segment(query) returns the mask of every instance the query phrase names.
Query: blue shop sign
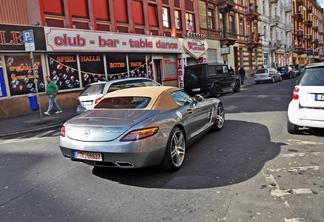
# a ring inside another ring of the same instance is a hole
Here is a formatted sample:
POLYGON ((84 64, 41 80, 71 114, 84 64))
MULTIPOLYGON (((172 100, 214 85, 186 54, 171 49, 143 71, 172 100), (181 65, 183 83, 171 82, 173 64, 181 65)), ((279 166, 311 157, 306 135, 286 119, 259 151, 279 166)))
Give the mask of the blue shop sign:
POLYGON ((0 97, 6 97, 7 95, 6 91, 6 87, 3 74, 3 70, 0 66, 0 97))

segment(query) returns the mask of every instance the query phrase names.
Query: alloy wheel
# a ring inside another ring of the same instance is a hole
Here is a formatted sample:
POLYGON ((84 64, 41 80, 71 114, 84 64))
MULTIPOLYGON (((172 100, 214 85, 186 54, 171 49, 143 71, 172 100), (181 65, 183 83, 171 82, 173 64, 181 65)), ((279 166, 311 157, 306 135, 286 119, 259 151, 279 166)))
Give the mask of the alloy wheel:
POLYGON ((174 132, 174 133, 171 140, 171 160, 174 165, 174 166, 179 167, 182 165, 185 155, 185 138, 183 132, 179 130, 178 130, 174 132))
POLYGON ((217 109, 216 122, 218 130, 219 128, 220 130, 223 126, 225 121, 225 113, 224 109, 222 105, 219 105, 217 109))

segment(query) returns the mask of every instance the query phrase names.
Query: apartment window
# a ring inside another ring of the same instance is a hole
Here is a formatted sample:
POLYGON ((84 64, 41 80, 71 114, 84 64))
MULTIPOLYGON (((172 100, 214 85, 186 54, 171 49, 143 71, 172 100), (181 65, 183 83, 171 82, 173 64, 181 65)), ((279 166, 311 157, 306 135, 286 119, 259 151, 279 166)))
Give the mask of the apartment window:
POLYGON ((239 33, 240 35, 244 35, 244 21, 243 17, 240 17, 239 24, 239 33))
POLYGON ((181 18, 181 12, 179 10, 175 10, 175 28, 178 30, 180 30, 182 27, 181 21, 182 23, 181 18))
POLYGON ((207 17, 208 27, 210 29, 215 29, 214 13, 214 10, 212 9, 208 9, 207 13, 207 17))
POLYGON ((191 13, 187 13, 185 14, 186 18, 186 30, 192 32, 196 31, 195 30, 195 26, 194 23, 195 23, 194 19, 194 15, 191 13))
POLYGON ((162 13, 163 27, 168 28, 170 28, 170 13, 169 8, 165 7, 162 7, 162 13))
POLYGON ((235 17, 231 15, 229 18, 230 26, 230 32, 234 34, 236 32, 235 25, 235 17))
POLYGON ((265 25, 263 28, 263 33, 265 38, 267 38, 267 30, 265 25))
POLYGON ((224 32, 225 28, 224 14, 223 13, 219 13, 219 17, 220 29, 221 32, 224 32))

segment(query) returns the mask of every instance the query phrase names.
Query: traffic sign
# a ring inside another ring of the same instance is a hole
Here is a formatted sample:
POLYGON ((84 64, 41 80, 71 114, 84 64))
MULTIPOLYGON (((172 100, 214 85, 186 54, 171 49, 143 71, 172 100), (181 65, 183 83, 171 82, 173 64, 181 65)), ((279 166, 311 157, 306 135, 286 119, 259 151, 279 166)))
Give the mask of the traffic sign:
POLYGON ((24 30, 23 32, 23 36, 25 47, 25 51, 30 52, 35 51, 35 44, 33 30, 29 29, 31 30, 24 30))

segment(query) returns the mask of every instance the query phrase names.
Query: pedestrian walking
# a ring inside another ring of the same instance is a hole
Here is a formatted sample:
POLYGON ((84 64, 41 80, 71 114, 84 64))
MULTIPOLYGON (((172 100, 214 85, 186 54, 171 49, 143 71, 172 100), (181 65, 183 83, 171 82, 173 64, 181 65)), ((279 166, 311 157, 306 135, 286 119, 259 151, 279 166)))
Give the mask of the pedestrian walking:
POLYGON ((245 71, 242 65, 239 70, 239 74, 241 79, 241 85, 244 85, 245 73, 245 71))
POLYGON ((49 116, 52 109, 54 105, 56 109, 56 114, 62 113, 63 112, 56 100, 56 96, 58 92, 58 87, 53 79, 52 81, 48 75, 46 78, 47 83, 46 90, 48 97, 49 104, 48 108, 46 112, 44 112, 44 114, 49 116))

